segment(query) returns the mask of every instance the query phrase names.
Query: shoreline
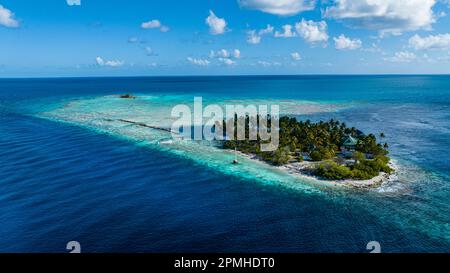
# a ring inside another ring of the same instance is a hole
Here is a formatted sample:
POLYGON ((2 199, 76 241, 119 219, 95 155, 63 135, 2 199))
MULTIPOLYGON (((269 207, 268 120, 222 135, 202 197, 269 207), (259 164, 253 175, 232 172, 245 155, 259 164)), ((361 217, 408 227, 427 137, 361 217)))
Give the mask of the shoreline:
POLYGON ((332 180, 322 179, 312 174, 311 173, 311 167, 316 164, 321 162, 312 162, 306 161, 289 163, 282 166, 275 166, 271 165, 254 154, 247 154, 237 150, 237 154, 251 160, 255 160, 271 166, 291 175, 319 183, 334 186, 348 187, 358 189, 362 189, 379 188, 383 184, 390 181, 396 176, 397 168, 396 164, 392 162, 392 158, 388 164, 394 171, 390 174, 389 174, 380 171, 379 175, 367 180, 356 180, 352 179, 338 180, 332 180))

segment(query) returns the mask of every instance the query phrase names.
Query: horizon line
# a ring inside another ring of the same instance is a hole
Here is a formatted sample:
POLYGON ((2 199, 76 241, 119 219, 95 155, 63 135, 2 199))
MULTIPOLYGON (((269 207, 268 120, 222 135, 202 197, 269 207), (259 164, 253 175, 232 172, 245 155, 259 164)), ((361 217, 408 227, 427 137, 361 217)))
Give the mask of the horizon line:
POLYGON ((326 73, 322 74, 229 74, 207 75, 202 74, 194 75, 185 74, 175 75, 134 75, 128 76, 124 75, 112 76, 105 75, 107 76, 22 76, 4 77, 0 76, 0 80, 15 79, 86 79, 93 78, 91 79, 100 78, 162 78, 201 77, 211 77, 209 78, 218 77, 285 77, 308 76, 450 76, 450 73, 378 73, 366 74, 362 73, 358 74, 341 74, 326 73))

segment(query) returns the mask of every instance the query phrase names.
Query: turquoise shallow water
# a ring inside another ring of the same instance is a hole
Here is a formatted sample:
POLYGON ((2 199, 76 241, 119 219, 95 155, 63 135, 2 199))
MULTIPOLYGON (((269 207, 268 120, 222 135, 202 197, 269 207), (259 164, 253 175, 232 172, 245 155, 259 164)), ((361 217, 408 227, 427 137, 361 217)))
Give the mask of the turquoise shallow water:
POLYGON ((1 231, 0 251, 63 251, 66 242, 77 238, 87 250, 112 252, 199 251, 316 251, 361 252, 368 241, 378 240, 385 251, 448 251, 450 243, 449 210, 450 191, 448 183, 450 143, 450 77, 440 76, 340 76, 302 77, 216 77, 5 80, 0 80, 0 156, 0 182, 4 186, 0 196, 0 221, 4 227, 1 231), (232 160, 233 154, 224 152, 210 145, 189 142, 171 142, 167 133, 112 121, 118 118, 125 118, 162 126, 170 124, 170 108, 179 103, 191 104, 194 96, 202 96, 206 103, 280 103, 282 113, 315 120, 337 118, 366 132, 386 132, 392 156, 399 167, 398 179, 376 190, 364 191, 338 188, 288 175, 270 166, 241 158, 242 165, 223 164, 232 160), (121 100, 112 95, 127 92, 138 94, 137 100, 121 100))

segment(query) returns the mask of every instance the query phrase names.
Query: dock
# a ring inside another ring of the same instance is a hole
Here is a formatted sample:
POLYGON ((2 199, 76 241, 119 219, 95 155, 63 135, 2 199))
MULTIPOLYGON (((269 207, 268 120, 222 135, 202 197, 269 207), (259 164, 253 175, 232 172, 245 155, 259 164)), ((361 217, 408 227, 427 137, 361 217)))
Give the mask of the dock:
POLYGON ((144 123, 133 121, 128 120, 124 119, 119 119, 117 120, 123 122, 136 125, 142 127, 154 129, 168 132, 170 133, 179 134, 179 132, 172 131, 171 129, 166 128, 157 126, 149 125, 144 123))

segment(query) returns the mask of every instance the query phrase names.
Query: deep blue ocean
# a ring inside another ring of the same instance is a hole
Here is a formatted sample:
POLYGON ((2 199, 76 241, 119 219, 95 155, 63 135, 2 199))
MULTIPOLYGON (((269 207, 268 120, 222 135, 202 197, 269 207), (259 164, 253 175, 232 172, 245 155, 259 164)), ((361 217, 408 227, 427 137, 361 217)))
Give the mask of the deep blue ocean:
POLYGON ((379 241, 383 252, 450 252, 450 76, 273 76, 243 77, 80 78, 42 79, 0 79, 0 252, 67 252, 66 243, 73 240, 79 241, 83 252, 367 252, 366 245, 369 241, 379 241), (330 113, 319 113, 300 117, 314 120, 339 119, 366 132, 384 132, 393 157, 402 167, 401 184, 385 190, 326 190, 320 195, 294 190, 281 186, 264 184, 250 178, 227 174, 190 160, 127 140, 74 125, 40 118, 36 113, 53 109, 69 101, 87 97, 98 97, 120 93, 158 94, 203 96, 207 98, 224 97, 235 99, 294 99, 329 104, 345 104, 349 107, 330 113))

